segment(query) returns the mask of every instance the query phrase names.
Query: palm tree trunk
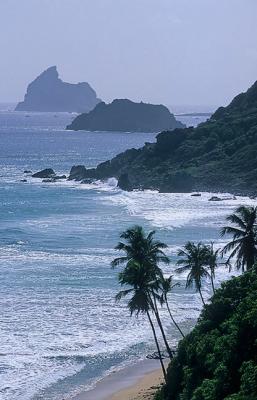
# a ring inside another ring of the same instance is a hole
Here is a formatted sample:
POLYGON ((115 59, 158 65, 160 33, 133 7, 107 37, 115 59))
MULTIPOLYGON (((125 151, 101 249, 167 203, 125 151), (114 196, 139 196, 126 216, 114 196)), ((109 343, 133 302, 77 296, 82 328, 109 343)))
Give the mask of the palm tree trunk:
POLYGON ((199 291, 199 295, 200 293, 201 299, 202 300, 204 307, 206 305, 204 299, 200 288, 198 289, 199 291))
POLYGON ((170 359, 174 358, 173 357, 173 355, 168 343, 163 327, 161 322, 159 314, 158 309, 154 295, 153 294, 154 304, 153 303, 152 306, 155 316, 161 332, 166 348, 170 359))
POLYGON ((215 290, 213 277, 211 274, 211 282, 212 286, 213 294, 215 294, 215 290))
POLYGON ((165 300, 168 311, 172 321, 184 339, 185 336, 181 330, 179 326, 176 322, 173 316, 172 317, 172 313, 171 313, 167 298, 165 295, 165 300))
POLYGON ((149 322, 151 326, 154 337, 155 342, 157 349, 161 366, 163 372, 165 383, 167 383, 167 376, 166 371, 164 366, 158 341, 155 330, 153 323, 150 316, 149 312, 147 310, 147 315, 149 322))

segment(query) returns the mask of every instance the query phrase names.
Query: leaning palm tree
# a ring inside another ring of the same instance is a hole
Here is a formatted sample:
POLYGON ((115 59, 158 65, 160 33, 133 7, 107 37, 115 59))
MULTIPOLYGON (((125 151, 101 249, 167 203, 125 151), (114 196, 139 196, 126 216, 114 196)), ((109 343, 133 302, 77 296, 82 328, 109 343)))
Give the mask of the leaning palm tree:
POLYGON ((165 303, 171 319, 173 323, 176 327, 177 329, 180 333, 183 338, 185 336, 177 323, 174 318, 171 312, 169 305, 168 299, 168 295, 177 284, 173 284, 172 280, 172 276, 171 276, 167 278, 164 278, 164 277, 160 280, 160 284, 162 291, 162 298, 164 303, 165 303))
POLYGON ((211 244, 206 246, 207 256, 207 266, 209 267, 210 271, 210 276, 213 293, 214 295, 215 291, 214 281, 215 279, 215 273, 217 268, 219 264, 218 261, 220 250, 221 249, 214 250, 214 246, 213 241, 211 244))
POLYGON ((148 273, 143 265, 135 262, 130 262, 129 268, 119 274, 119 283, 123 286, 131 286, 128 289, 122 290, 116 295, 116 301, 119 301, 123 298, 129 295, 128 307, 130 311, 131 315, 136 314, 137 317, 140 314, 146 314, 151 327, 159 358, 165 381, 167 384, 167 377, 159 344, 157 336, 153 322, 151 317, 152 305, 152 299, 151 299, 149 287, 152 286, 152 290, 154 291, 156 287, 156 283, 147 281, 148 279, 148 273))
POLYGON ((225 219, 233 224, 232 226, 226 226, 222 228, 221 232, 221 236, 224 236, 226 234, 232 235, 232 240, 224 247, 222 251, 222 255, 230 252, 229 256, 227 260, 227 264, 231 267, 231 259, 236 256, 236 261, 235 265, 237 269, 242 269, 242 273, 243 272, 252 268, 257 258, 256 242, 257 236, 257 207, 239 206, 235 211, 225 219))
POLYGON ((177 261, 177 265, 184 265, 176 270, 176 271, 180 273, 187 271, 189 271, 187 278, 186 284, 186 288, 190 287, 195 286, 199 293, 202 301, 205 306, 205 302, 201 291, 202 285, 202 279, 210 276, 206 268, 207 251, 205 246, 201 243, 195 244, 189 241, 185 244, 184 248, 178 251, 178 256, 182 258, 177 261))
MULTIPOLYGON (((140 265, 146 274, 147 275, 143 277, 149 281, 155 282, 162 277, 162 272, 158 265, 160 262, 168 264, 169 263, 169 259, 163 251, 167 246, 166 244, 154 239, 155 231, 151 231, 147 236, 146 234, 141 226, 135 226, 128 229, 119 236, 125 241, 120 241, 115 248, 116 250, 123 251, 126 255, 114 259, 111 264, 112 267, 120 266, 125 264, 124 272, 136 263, 140 265)), ((154 293, 149 286, 149 294, 151 301, 151 307, 154 313, 162 335, 169 357, 172 358, 173 354, 168 343, 160 317, 157 305, 158 296, 157 289, 154 293)))

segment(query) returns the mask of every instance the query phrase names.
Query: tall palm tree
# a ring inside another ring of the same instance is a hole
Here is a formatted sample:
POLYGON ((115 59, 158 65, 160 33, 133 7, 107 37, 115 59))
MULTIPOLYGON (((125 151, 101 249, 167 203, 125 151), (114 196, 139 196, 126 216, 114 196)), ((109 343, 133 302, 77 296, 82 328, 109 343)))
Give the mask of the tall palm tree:
POLYGON ((186 284, 186 288, 190 287, 195 286, 199 293, 202 301, 205 306, 205 302, 201 291, 202 285, 202 279, 206 277, 210 277, 210 275, 206 269, 206 264, 207 252, 206 247, 201 243, 195 244, 189 241, 185 244, 184 248, 178 251, 178 256, 182 258, 177 261, 177 265, 184 265, 176 270, 176 271, 180 273, 187 271, 189 271, 187 278, 186 284))
POLYGON ((122 290, 116 295, 116 301, 120 301, 123 297, 130 296, 128 303, 128 307, 130 311, 131 315, 136 314, 137 317, 140 314, 146 314, 151 327, 159 358, 165 381, 167 384, 167 377, 157 336, 153 322, 150 314, 152 310, 152 301, 149 292, 149 287, 153 285, 152 290, 155 290, 156 283, 148 281, 148 274, 144 266, 136 262, 131 262, 128 268, 119 274, 119 283, 123 286, 132 286, 128 289, 122 290))
POLYGON ((225 219, 232 223, 232 226, 226 226, 222 228, 221 233, 221 237, 227 234, 232 235, 232 240, 224 247, 222 251, 222 255, 231 252, 226 263, 231 266, 230 262, 232 258, 236 256, 236 265, 235 263, 237 269, 242 269, 242 273, 243 272, 252 268, 257 258, 256 242, 257 236, 257 207, 239 206, 235 211, 225 219))
MULTIPOLYGON (((124 272, 136 263, 138 263, 146 273, 143 277, 145 280, 154 282, 158 280, 158 278, 162 277, 162 272, 158 265, 159 262, 169 264, 169 259, 163 251, 167 246, 166 244, 154 239, 155 231, 151 231, 147 236, 146 234, 141 226, 135 226, 128 229, 120 235, 121 239, 125 239, 125 242, 119 242, 115 249, 124 252, 124 256, 114 259, 111 264, 112 267, 120 266, 125 264, 124 272)), ((149 300, 151 303, 151 307, 154 313, 162 335, 169 357, 172 358, 173 354, 168 343, 166 336, 159 314, 157 304, 158 290, 153 291, 151 286, 149 288, 149 300)))
POLYGON ((215 273, 219 263, 218 264, 218 259, 220 251, 220 249, 214 250, 214 246, 213 241, 211 244, 206 246, 207 254, 207 266, 209 267, 210 271, 210 276, 213 293, 215 293, 215 288, 214 283, 215 277, 215 273))
POLYGON ((165 278, 163 277, 160 281, 160 283, 162 291, 163 300, 166 305, 167 308, 171 319, 173 323, 176 327, 180 333, 183 338, 185 336, 177 323, 174 318, 172 314, 170 309, 167 295, 168 295, 177 284, 173 284, 172 280, 172 276, 171 276, 167 278, 165 278))

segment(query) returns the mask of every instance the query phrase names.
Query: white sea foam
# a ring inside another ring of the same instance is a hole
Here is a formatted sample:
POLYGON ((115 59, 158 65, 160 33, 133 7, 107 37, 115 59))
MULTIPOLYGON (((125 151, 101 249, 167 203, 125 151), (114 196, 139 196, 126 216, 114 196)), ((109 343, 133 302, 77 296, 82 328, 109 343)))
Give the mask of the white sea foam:
POLYGON ((223 224, 226 216, 238 206, 243 204, 256 205, 257 201, 249 198, 240 196, 235 199, 225 200, 218 202, 212 202, 208 200, 213 196, 217 195, 221 198, 233 197, 229 194, 201 193, 201 197, 193 197, 189 194, 173 193, 160 193, 152 191, 141 191, 125 192, 121 191, 119 195, 106 198, 105 200, 124 206, 130 214, 136 217, 142 217, 151 222, 153 226, 160 228, 174 229, 189 224, 197 226, 200 225, 211 225, 217 227, 223 224))

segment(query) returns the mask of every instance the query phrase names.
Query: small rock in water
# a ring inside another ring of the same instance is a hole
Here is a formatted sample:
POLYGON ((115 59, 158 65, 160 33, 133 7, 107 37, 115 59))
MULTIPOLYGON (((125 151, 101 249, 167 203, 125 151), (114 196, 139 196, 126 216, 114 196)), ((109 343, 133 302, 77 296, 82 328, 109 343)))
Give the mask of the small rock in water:
POLYGON ((219 197, 215 196, 213 196, 208 200, 211 201, 222 201, 223 199, 219 197))
POLYGON ((31 174, 33 172, 30 170, 24 170, 24 174, 31 174))
POLYGON ((27 179, 21 179, 20 182, 27 182, 27 179))
POLYGON ((75 165, 77 166, 72 166, 71 171, 70 169, 70 174, 68 179, 71 180, 82 180, 87 178, 86 173, 87 175, 87 171, 84 165, 75 165))
POLYGON ((53 169, 51 168, 47 168, 45 169, 44 169, 38 172, 33 174, 32 177, 37 178, 51 178, 55 176, 55 173, 53 169))
POLYGON ((192 193, 191 196, 194 197, 200 197, 201 195, 201 193, 192 193))
POLYGON ((45 183, 53 183, 57 181, 53 178, 45 178, 47 179, 43 179, 42 182, 45 183))
POLYGON ((221 198, 216 196, 212 196, 209 200, 210 201, 217 201, 232 200, 237 200, 236 196, 229 197, 225 197, 221 198))
POLYGON ((84 178, 86 179, 82 179, 80 183, 83 184, 90 184, 94 182, 96 180, 89 178, 84 178))

